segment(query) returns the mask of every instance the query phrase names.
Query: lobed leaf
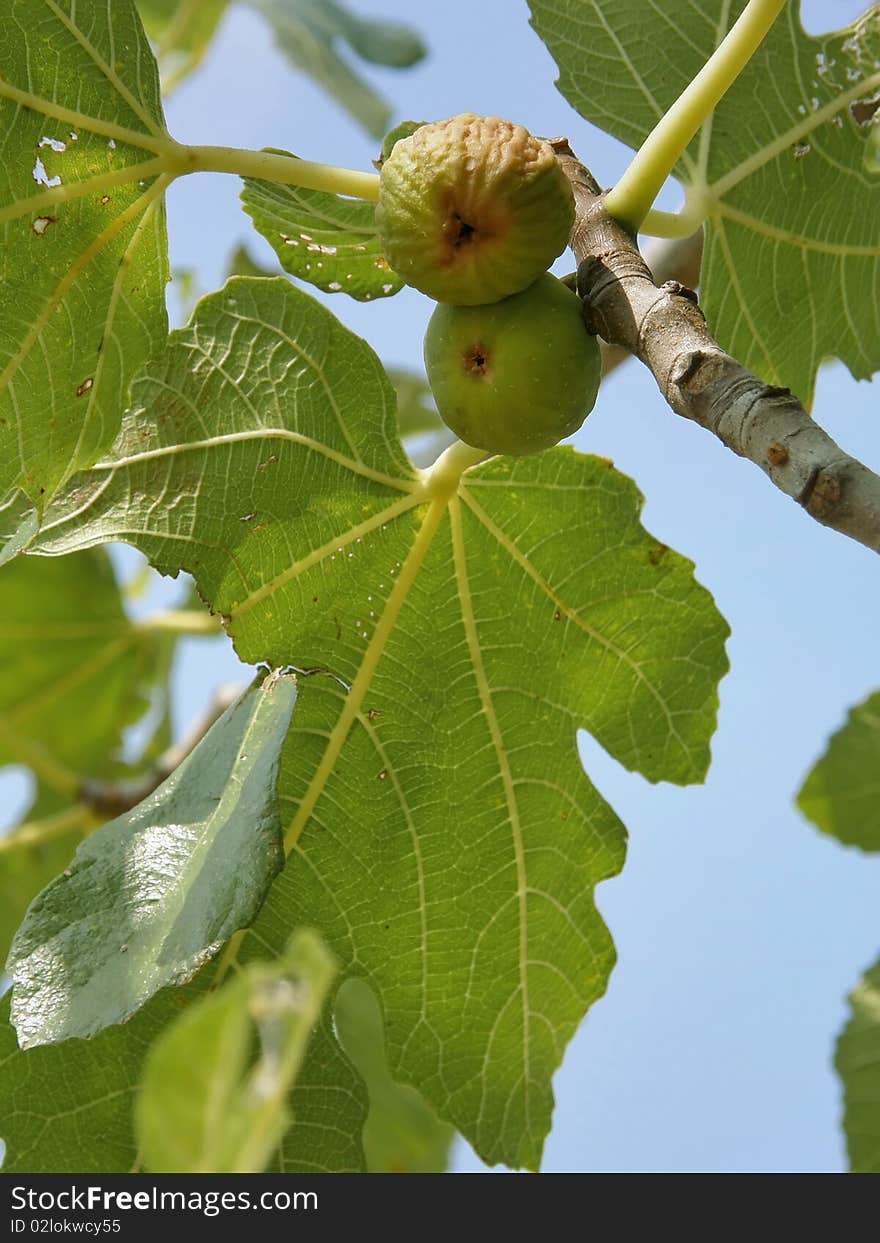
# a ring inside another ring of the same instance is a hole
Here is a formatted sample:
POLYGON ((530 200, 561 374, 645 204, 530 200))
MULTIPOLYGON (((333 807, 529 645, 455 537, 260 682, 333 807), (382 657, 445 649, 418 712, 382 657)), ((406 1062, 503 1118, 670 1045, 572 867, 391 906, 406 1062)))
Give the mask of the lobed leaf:
POLYGON ((880 1173, 880 961, 865 974, 850 996, 851 1015, 838 1040, 835 1065, 843 1083, 844 1095, 843 1121, 851 1170, 858 1173, 880 1173))
POLYGON ((132 0, 115 0, 112 6, 92 0, 0 0, 0 130, 4 145, 0 191, 0 502, 21 487, 39 511, 66 476, 91 462, 111 443, 127 400, 130 378, 145 357, 163 343, 167 328, 163 289, 168 278, 163 193, 168 182, 167 155, 172 146, 163 121, 156 68, 132 0))
POLYGON ((156 1173, 259 1173, 267 1167, 290 1125, 288 1098, 302 1064, 308 1040, 319 1019, 336 968, 331 956, 315 933, 294 933, 280 959, 249 964, 215 993, 202 995, 163 1031, 151 1048, 145 1064, 142 1088, 136 1107, 136 1124, 145 1166, 156 1173), (251 1053, 255 1034, 258 1045, 256 1060, 251 1053))
MULTIPOLYGON (((346 970, 365 976, 382 1001, 391 1075, 413 1084, 491 1160, 536 1166, 552 1109, 550 1078, 586 1008, 604 991, 614 954, 592 899, 595 885, 621 868, 623 828, 582 771, 575 730, 587 727, 618 760, 653 780, 700 781, 707 767, 727 628, 686 561, 646 534, 639 524, 640 494, 609 462, 560 448, 526 460, 494 459, 464 474, 456 491, 442 473, 414 473, 398 444, 392 388, 373 352, 324 309, 285 281, 237 279, 201 303, 192 322, 142 374, 120 438, 107 460, 78 479, 47 520, 39 547, 53 553, 120 536, 138 545, 165 573, 187 568, 225 622, 242 659, 290 663, 306 674, 282 762, 278 796, 291 815, 285 842, 293 854, 259 917, 279 932, 303 921, 320 930, 346 970)), ((245 954, 263 953, 263 932, 244 940, 245 954)))
MULTIPOLYGON (((375 224, 375 204, 323 192, 245 178, 241 198, 244 209, 252 219, 255 227, 273 247, 284 270, 327 292, 344 292, 357 300, 368 301, 397 293, 405 283, 391 269, 382 249, 375 224)), ((275 154, 290 155, 282 150, 275 154)))
POLYGON ((880 729, 880 690, 850 711, 846 722, 831 738, 825 752, 805 779, 797 798, 799 808, 820 830, 837 838, 846 845, 855 845, 867 851, 880 850, 880 729))
POLYGON ((286 734, 296 696, 295 678, 274 673, 232 705, 167 779, 136 807, 92 833, 82 842, 68 868, 35 899, 13 941, 5 971, 13 978, 11 1019, 22 1048, 90 1035, 128 1018, 161 988, 189 980, 237 929, 252 922, 283 859, 275 789, 279 751, 286 734))
MULTIPOLYGON (((880 211, 880 181, 866 158, 878 118, 875 105, 880 93, 880 5, 873 4, 854 25, 831 34, 810 37, 801 26, 797 4, 787 4, 760 48, 682 157, 675 171, 686 191, 688 204, 706 221, 700 301, 713 332, 725 349, 770 383, 788 386, 810 405, 818 366, 829 357, 842 358, 856 379, 867 378, 880 367, 880 316, 877 311, 880 258, 876 224, 880 211)), ((629 0, 530 0, 532 23, 560 67, 559 89, 581 115, 636 148, 713 52, 744 8, 745 0, 674 0, 657 6, 629 0)))

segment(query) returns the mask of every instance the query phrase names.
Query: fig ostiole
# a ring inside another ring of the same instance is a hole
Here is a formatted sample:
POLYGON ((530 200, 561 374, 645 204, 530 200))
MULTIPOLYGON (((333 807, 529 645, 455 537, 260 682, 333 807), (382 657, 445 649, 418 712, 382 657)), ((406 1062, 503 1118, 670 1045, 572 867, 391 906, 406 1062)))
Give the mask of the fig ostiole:
POLYGON ((410 136, 397 139, 381 167, 376 221, 384 252, 392 268, 408 283, 440 302, 464 306, 491 303, 524 289, 546 270, 567 244, 574 216, 573 191, 551 146, 510 121, 468 113, 418 127, 410 136))
POLYGON ((495 303, 470 307, 438 304, 428 324, 424 345, 426 373, 442 419, 463 442, 495 454, 525 455, 551 447, 578 429, 595 403, 600 377, 600 357, 596 339, 585 327, 579 297, 554 276, 546 272, 525 290, 495 303))

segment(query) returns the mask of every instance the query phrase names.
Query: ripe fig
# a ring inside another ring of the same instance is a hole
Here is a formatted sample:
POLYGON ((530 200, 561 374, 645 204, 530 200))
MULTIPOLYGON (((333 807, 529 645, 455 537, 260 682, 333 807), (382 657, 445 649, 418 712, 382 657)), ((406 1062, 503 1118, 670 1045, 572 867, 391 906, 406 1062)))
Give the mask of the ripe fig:
POLYGON ((447 120, 427 124, 395 142, 381 169, 376 220, 384 252, 393 269, 410 284, 440 302, 473 305, 494 302, 528 287, 566 247, 574 216, 573 191, 551 147, 522 127, 501 119, 465 113, 447 120))
POLYGON ((549 448, 578 429, 594 404, 601 376, 598 344, 584 324, 579 297, 554 276, 546 272, 526 290, 495 303, 471 307, 438 304, 429 322, 423 345, 427 375, 442 419, 462 441, 492 453, 523 455, 549 448))

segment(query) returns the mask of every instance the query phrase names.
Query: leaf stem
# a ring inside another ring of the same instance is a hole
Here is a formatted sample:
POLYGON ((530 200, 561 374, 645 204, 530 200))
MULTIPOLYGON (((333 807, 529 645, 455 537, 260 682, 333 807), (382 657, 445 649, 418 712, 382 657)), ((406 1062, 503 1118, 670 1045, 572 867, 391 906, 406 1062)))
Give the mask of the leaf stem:
POLYGON ((441 453, 431 467, 420 472, 421 481, 427 495, 446 500, 456 492, 462 475, 466 470, 491 456, 487 451, 473 447, 459 440, 457 440, 441 453))
POLYGON ((12 850, 44 843, 78 830, 85 830, 92 827, 95 822, 92 812, 85 804, 77 803, 43 820, 24 823, 0 838, 0 853, 12 850))
POLYGON ((665 239, 682 239, 692 236, 701 226, 704 218, 701 214, 686 205, 681 211, 673 213, 652 209, 648 211, 639 227, 639 233, 665 239))
POLYGON ((171 159, 181 146, 166 132, 147 132, 123 126, 111 120, 107 120, 84 113, 15 86, 0 77, 0 98, 5 98, 63 124, 104 136, 117 142, 152 151, 158 154, 167 154, 171 159))
POLYGON ((178 634, 204 634, 213 635, 221 633, 222 628, 219 619, 215 616, 195 610, 168 610, 151 615, 137 623, 139 629, 148 632, 170 632, 178 634))
POLYGON ((640 228, 664 182, 696 133, 758 48, 787 0, 750 0, 743 13, 702 69, 652 130, 617 183, 606 195, 605 206, 610 215, 635 232, 640 228))
POLYGON ((346 169, 269 152, 218 146, 190 146, 185 148, 188 172, 207 171, 231 173, 244 177, 261 179, 374 201, 378 198, 379 179, 378 174, 346 169))

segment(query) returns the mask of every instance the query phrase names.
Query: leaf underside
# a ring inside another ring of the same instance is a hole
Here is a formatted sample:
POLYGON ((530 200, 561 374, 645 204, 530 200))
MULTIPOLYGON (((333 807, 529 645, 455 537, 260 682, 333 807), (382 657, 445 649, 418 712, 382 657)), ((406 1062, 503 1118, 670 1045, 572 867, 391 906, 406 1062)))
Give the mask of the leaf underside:
POLYGON ((327 292, 344 292, 357 300, 367 301, 392 295, 400 290, 404 283, 391 269, 378 239, 374 204, 319 191, 245 178, 241 197, 243 206, 257 229, 273 247, 285 271, 327 292))
MULTIPOLYGON (((674 173, 706 219, 700 302, 721 345, 769 383, 788 386, 810 405, 819 363, 830 357, 842 358, 856 379, 869 378, 880 366, 880 251, 876 223, 880 215, 880 177, 868 158, 880 94, 880 6, 873 4, 853 26, 831 34, 810 37, 801 27, 797 4, 787 4, 760 48, 683 155, 674 173)), ((584 117, 636 148, 713 52, 744 8, 744 0, 675 0, 656 6, 637 0, 530 0, 532 23, 561 69, 557 87, 584 117)))
POLYGON ((593 888, 623 865, 624 830, 581 769, 575 730, 587 727, 620 762, 653 780, 694 781, 705 775, 727 628, 686 561, 646 534, 637 521, 642 497, 609 462, 561 448, 529 459, 494 459, 466 473, 454 496, 438 494, 410 467, 397 438, 393 390, 374 353, 319 304, 284 281, 237 279, 201 303, 192 322, 143 373, 117 444, 104 463, 77 478, 47 518, 39 549, 56 554, 115 537, 134 543, 165 573, 187 568, 228 628, 241 659, 306 669, 278 780, 292 861, 275 883, 244 951, 260 953, 265 922, 277 932, 303 922, 320 930, 344 968, 366 978, 382 1001, 391 1075, 413 1084, 492 1161, 537 1166, 552 1107, 550 1078, 586 1008, 604 991, 614 951, 593 903, 593 888))
POLYGON ((114 0, 113 5, 59 0, 0 0, 0 130, 4 143, 0 185, 0 502, 20 487, 39 510, 69 473, 92 462, 115 436, 134 370, 163 342, 167 328, 163 289, 168 278, 163 194, 168 178, 162 175, 157 153, 168 145, 155 65, 132 0, 114 0))

